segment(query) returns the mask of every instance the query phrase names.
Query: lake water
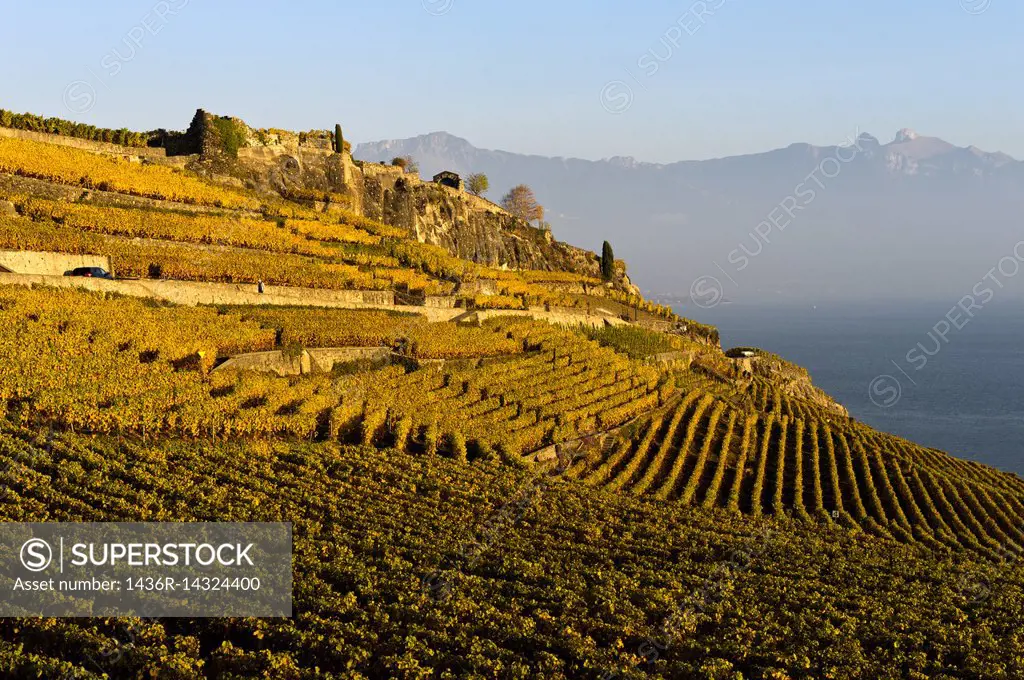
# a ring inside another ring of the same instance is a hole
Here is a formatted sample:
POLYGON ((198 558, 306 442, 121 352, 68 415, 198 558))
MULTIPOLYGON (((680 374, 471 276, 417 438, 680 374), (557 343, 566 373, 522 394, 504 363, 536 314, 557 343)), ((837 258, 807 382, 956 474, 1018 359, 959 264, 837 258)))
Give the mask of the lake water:
POLYGON ((1021 454, 1024 431, 1024 306, 992 303, 968 316, 958 312, 948 315, 949 302, 937 305, 924 303, 871 305, 851 304, 809 307, 724 304, 708 311, 689 306, 683 315, 719 327, 723 348, 750 345, 770 350, 810 370, 813 381, 847 407, 852 416, 877 428, 950 453, 1024 475, 1024 458, 1021 454))

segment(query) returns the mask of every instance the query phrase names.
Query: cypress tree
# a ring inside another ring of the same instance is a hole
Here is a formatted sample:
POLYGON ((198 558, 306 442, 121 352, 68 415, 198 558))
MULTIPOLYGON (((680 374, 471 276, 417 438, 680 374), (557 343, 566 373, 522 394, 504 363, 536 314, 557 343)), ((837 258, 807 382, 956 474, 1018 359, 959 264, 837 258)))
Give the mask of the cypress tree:
POLYGON ((336 124, 335 129, 335 149, 336 153, 342 153, 344 144, 342 129, 340 124, 336 124))
POLYGON ((608 241, 604 241, 602 249, 601 262, 601 270, 602 278, 607 281, 612 279, 614 275, 614 256, 612 248, 608 241))

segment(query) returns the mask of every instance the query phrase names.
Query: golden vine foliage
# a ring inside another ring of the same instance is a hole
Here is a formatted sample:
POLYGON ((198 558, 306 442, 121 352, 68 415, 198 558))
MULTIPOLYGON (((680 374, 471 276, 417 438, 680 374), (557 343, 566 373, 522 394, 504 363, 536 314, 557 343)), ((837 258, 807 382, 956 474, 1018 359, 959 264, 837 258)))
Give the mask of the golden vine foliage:
POLYGON ((399 422, 406 421, 403 437, 424 442, 430 429, 443 449, 500 450, 513 458, 548 442, 572 439, 620 424, 663 402, 671 395, 659 369, 633 361, 574 332, 519 318, 498 318, 478 327, 427 323, 422 317, 363 311, 257 308, 185 308, 70 289, 27 289, 13 286, 0 288, 0 364, 17 367, 0 375, 0 400, 28 404, 32 411, 67 426, 92 432, 172 433, 192 437, 287 433, 307 438, 358 430, 363 441, 376 443, 399 422), (457 360, 451 364, 425 366, 411 372, 404 364, 349 376, 312 375, 293 378, 210 370, 218 357, 280 346, 390 345, 409 358, 457 360))
POLYGON ((173 433, 188 436, 288 433, 310 437, 321 418, 339 399, 328 379, 297 381, 255 374, 209 373, 218 356, 274 348, 274 332, 211 309, 162 306, 127 298, 109 297, 74 290, 30 289, 3 286, 0 290, 0 361, 6 368, 0 375, 0 402, 27 403, 32 411, 72 428, 95 432, 173 433))
POLYGON ((360 426, 364 441, 388 441, 389 424, 409 417, 413 422, 410 441, 392 442, 400 448, 425 440, 428 431, 459 434, 478 453, 496 449, 513 458, 552 442, 568 441, 619 425, 660 404, 669 394, 662 390, 662 375, 657 369, 633 361, 575 333, 538 322, 513 318, 498 318, 483 325, 490 332, 505 335, 522 344, 524 355, 468 367, 433 367, 409 373, 395 367, 356 376, 335 417, 335 429, 342 432, 360 426))
POLYGON ((272 221, 232 215, 210 215, 185 213, 163 210, 146 210, 32 199, 16 204, 24 216, 37 220, 48 219, 70 228, 121 237, 155 239, 191 243, 229 245, 282 253, 292 253, 332 258, 338 252, 336 248, 323 244, 319 240, 375 246, 381 239, 367 232, 343 225, 322 224, 292 219, 279 224, 272 221), (331 234, 331 238, 313 239, 305 234, 311 223, 331 234))
POLYGON ((318 347, 383 346, 396 347, 409 356, 430 359, 448 359, 497 356, 519 354, 523 343, 494 327, 481 328, 447 323, 429 323, 425 317, 415 314, 373 310, 347 310, 269 307, 224 307, 223 311, 276 331, 281 345, 314 348, 318 347))
POLYGON ((451 285, 404 269, 346 263, 345 251, 337 251, 337 259, 232 247, 159 240, 136 240, 99 234, 46 221, 31 222, 23 218, 0 216, 0 248, 48 251, 76 254, 96 254, 109 256, 117 276, 143 278, 151 277, 180 280, 255 284, 259 280, 276 285, 343 290, 348 289, 390 290, 399 282, 410 289, 438 293, 450 290, 451 285))
POLYGON ((257 210, 261 206, 259 201, 240 192, 216 186, 179 170, 159 165, 134 163, 121 158, 106 156, 68 147, 18 139, 0 138, 0 172, 47 180, 63 184, 181 202, 257 210))
POLYGON ((762 378, 752 384, 753 399, 737 401, 699 387, 686 387, 685 397, 666 414, 657 415, 601 459, 595 459, 575 471, 575 476, 601 487, 654 495, 661 499, 764 516, 789 517, 864 530, 881 537, 944 549, 966 548, 994 556, 1003 545, 1024 551, 1024 481, 975 463, 968 463, 879 432, 809 401, 784 395, 762 378), (651 441, 663 442, 656 454, 652 452, 651 441))
POLYGON ((260 438, 229 441, 93 436, 37 428, 0 418, 0 520, 8 522, 251 522, 292 521, 294 528, 294 616, 274 619, 232 618, 21 618, 0 622, 0 666, 10 678, 102 677, 248 678, 379 677, 541 677, 552 680, 593 677, 664 678, 1016 678, 1024 675, 1024 641, 1015 633, 1024 614, 1024 569, 1019 560, 989 561, 967 552, 949 555, 804 522, 776 521, 599 491, 555 474, 333 443, 260 438), (670 637, 663 624, 669 618, 688 632, 670 637), (658 643, 656 659, 644 655, 658 643))

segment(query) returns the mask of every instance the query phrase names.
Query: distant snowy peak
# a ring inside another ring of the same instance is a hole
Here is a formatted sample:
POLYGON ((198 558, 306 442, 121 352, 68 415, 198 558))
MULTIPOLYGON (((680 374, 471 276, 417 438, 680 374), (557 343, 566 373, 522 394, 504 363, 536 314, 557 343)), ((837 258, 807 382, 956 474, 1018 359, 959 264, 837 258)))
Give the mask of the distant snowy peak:
POLYGON ((899 144, 916 140, 920 136, 915 131, 909 128, 903 128, 897 132, 894 139, 894 143, 899 144))

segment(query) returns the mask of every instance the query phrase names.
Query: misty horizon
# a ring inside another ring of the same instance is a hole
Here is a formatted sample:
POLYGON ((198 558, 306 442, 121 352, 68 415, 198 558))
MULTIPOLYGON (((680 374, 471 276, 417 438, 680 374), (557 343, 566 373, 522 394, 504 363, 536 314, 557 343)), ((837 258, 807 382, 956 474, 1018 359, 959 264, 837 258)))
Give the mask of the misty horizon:
POLYGON ((819 147, 799 142, 764 152, 704 161, 649 164, 619 158, 591 161, 479 149, 463 138, 446 132, 356 145, 356 157, 387 163, 393 156, 410 155, 418 159, 424 177, 442 170, 486 173, 491 179, 490 199, 498 200, 505 190, 518 183, 533 185, 546 208, 556 237, 595 251, 608 239, 627 263, 633 280, 644 290, 695 299, 697 308, 732 301, 790 304, 867 300, 959 300, 987 280, 996 298, 1021 299, 1022 287, 1014 284, 1024 259, 1016 219, 1024 194, 1024 164, 1001 151, 986 152, 971 145, 963 147, 903 127, 887 143, 857 128, 831 146, 819 147))

